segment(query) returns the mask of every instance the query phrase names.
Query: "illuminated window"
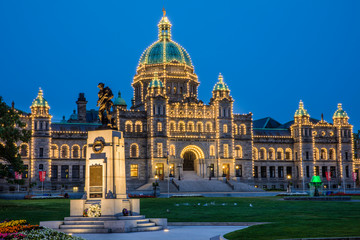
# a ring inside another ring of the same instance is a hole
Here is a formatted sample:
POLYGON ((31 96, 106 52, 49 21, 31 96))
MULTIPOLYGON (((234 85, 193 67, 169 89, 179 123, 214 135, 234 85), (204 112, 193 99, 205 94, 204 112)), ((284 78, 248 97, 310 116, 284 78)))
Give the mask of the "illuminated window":
POLYGON ((224 124, 223 127, 223 133, 227 133, 228 132, 228 128, 227 124, 224 124))
POLYGON ((197 131, 199 132, 203 132, 203 123, 202 122, 198 122, 197 125, 197 131))
POLYGON ((61 168, 61 178, 64 179, 68 179, 69 177, 69 166, 67 165, 62 165, 61 168))
POLYGON ((157 157, 163 157, 163 144, 161 143, 157 143, 157 157))
POLYGON ((170 145, 170 156, 175 156, 175 145, 170 145))
POLYGON ((163 123, 159 122, 157 124, 157 130, 158 132, 162 132, 162 124, 163 123))
POLYGON ((142 132, 142 122, 140 121, 136 121, 135 126, 135 132, 142 132))
POLYGON ((290 148, 286 148, 285 153, 285 159, 288 160, 292 160, 292 150, 290 148))
POLYGON ((253 149, 253 158, 254 160, 258 160, 258 150, 255 146, 253 149))
POLYGON ((261 148, 260 151, 260 160, 265 160, 266 156, 266 149, 265 148, 261 148))
POLYGON ((233 125, 234 135, 237 135, 238 133, 238 126, 235 124, 233 125))
POLYGON ((61 158, 69 158, 69 146, 65 144, 66 145, 62 145, 61 148, 61 158))
POLYGON ((80 147, 78 145, 74 145, 73 147, 72 145, 72 158, 79 158, 80 156, 80 147))
POLYGON ((244 157, 241 155, 243 155, 242 152, 242 147, 239 145, 238 144, 235 148, 235 157, 240 158, 244 157))
POLYGON ((83 147, 83 154, 82 158, 86 158, 87 147, 85 144, 83 147))
POLYGON ((56 144, 52 144, 51 147, 51 157, 54 158, 58 158, 59 157, 58 154, 58 146, 56 144))
POLYGON ((183 122, 179 122, 179 130, 182 132, 186 131, 185 130, 185 123, 183 122))
POLYGON ((320 156, 322 160, 327 160, 327 149, 323 148, 321 148, 321 155, 320 156))
POLYGON ((132 121, 126 121, 125 124, 125 131, 128 132, 132 132, 132 121))
POLYGON ((245 124, 241 124, 239 127, 239 134, 242 135, 246 135, 246 128, 245 124))
POLYGON ((131 144, 130 149, 130 157, 134 158, 139 157, 139 148, 137 144, 136 143, 132 143, 134 144, 131 144))
POLYGON ((277 158, 276 156, 277 160, 283 160, 283 149, 282 148, 278 148, 277 151, 277 158))
POLYGON ((131 164, 130 167, 130 176, 133 177, 138 177, 138 164, 131 164))
POLYGON ((215 149, 214 145, 211 145, 210 148, 210 156, 215 156, 215 149))
POLYGON ((269 159, 271 160, 275 160, 275 152, 274 148, 269 148, 269 159))
POLYGON ((211 132, 212 130, 212 123, 208 122, 206 124, 206 130, 207 132, 211 132))
POLYGON ((170 131, 175 131, 176 129, 175 122, 170 122, 170 131))
POLYGON ((192 122, 188 122, 188 131, 193 132, 194 130, 194 123, 192 122))
POLYGON ((319 160, 319 149, 318 148, 314 148, 314 158, 315 160, 319 160))
POLYGON ((223 146, 224 150, 223 148, 224 152, 224 158, 228 158, 229 156, 229 148, 228 144, 224 144, 223 146))
POLYGON ((331 160, 335 160, 336 158, 336 152, 334 148, 331 148, 329 151, 329 159, 331 160))

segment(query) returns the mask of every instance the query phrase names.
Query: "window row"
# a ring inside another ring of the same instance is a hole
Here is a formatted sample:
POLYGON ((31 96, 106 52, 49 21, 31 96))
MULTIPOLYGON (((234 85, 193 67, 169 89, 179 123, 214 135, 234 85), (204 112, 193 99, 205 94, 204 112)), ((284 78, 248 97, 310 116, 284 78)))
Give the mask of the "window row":
POLYGON ((268 150, 263 147, 258 150, 255 146, 253 149, 253 156, 254 160, 278 160, 292 160, 292 151, 290 148, 286 148, 284 153, 284 149, 278 147, 276 151, 274 148, 269 148, 268 150))
MULTIPOLYGON (((183 132, 187 131, 192 132, 204 132, 204 123, 202 122, 197 122, 196 124, 192 121, 187 122, 187 124, 183 121, 178 122, 178 124, 175 123, 175 121, 171 121, 170 124, 170 131, 176 131, 183 132)), ((213 130, 213 124, 210 122, 206 122, 205 125, 205 131, 208 132, 212 132, 213 130)))
POLYGON ((143 123, 140 121, 135 121, 135 122, 134 124, 131 120, 127 120, 125 123, 125 132, 143 132, 143 123))
POLYGON ((49 130, 49 122, 47 121, 34 121, 34 130, 49 130))

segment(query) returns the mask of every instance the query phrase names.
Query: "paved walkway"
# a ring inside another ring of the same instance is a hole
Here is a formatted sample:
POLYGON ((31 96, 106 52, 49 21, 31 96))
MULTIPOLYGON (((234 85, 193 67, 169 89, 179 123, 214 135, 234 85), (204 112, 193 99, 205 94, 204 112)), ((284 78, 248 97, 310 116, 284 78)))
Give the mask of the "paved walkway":
POLYGON ((186 239, 190 240, 208 240, 212 237, 225 234, 229 232, 246 228, 246 226, 168 226, 168 231, 160 230, 162 231, 146 232, 122 233, 98 234, 73 234, 88 240, 126 240, 164 240, 182 240, 186 239))

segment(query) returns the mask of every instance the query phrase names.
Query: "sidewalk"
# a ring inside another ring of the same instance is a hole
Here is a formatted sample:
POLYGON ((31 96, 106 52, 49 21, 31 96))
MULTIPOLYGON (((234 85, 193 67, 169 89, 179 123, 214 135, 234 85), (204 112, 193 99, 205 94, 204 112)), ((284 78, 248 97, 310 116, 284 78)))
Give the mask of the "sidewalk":
POLYGON ((168 226, 168 231, 160 230, 162 231, 146 232, 122 233, 98 234, 73 234, 88 240, 126 240, 164 240, 182 240, 186 239, 197 240, 208 240, 214 236, 223 235, 230 232, 246 228, 246 226, 168 226))

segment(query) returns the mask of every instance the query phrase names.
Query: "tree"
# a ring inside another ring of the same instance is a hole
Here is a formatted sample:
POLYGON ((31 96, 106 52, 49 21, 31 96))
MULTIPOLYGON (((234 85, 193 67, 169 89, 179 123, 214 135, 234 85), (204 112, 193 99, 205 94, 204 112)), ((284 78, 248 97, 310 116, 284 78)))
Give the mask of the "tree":
POLYGON ((31 132, 25 129, 26 124, 21 121, 19 113, 16 109, 9 107, 6 103, 2 101, 2 97, 0 95, 0 160, 3 160, 0 163, 0 177, 6 178, 10 182, 14 182, 10 179, 14 179, 14 172, 23 172, 24 168, 23 162, 19 153, 19 148, 16 143, 21 142, 27 142, 30 140, 31 132))

